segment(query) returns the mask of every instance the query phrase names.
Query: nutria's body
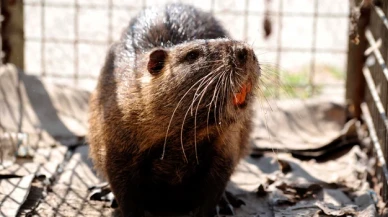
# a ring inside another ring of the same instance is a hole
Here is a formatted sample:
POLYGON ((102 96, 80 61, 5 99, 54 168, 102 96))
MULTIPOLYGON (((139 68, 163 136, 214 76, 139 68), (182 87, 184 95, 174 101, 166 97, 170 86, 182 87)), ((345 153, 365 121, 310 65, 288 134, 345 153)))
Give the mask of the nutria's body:
POLYGON ((123 216, 143 216, 145 210, 159 212, 184 212, 193 211, 198 216, 207 216, 214 210, 238 161, 247 153, 252 94, 251 88, 257 86, 260 69, 253 51, 246 44, 226 39, 228 35, 211 15, 183 5, 169 5, 160 10, 147 10, 131 21, 120 42, 112 45, 99 78, 98 86, 90 101, 89 138, 91 156, 97 170, 108 179, 123 216))

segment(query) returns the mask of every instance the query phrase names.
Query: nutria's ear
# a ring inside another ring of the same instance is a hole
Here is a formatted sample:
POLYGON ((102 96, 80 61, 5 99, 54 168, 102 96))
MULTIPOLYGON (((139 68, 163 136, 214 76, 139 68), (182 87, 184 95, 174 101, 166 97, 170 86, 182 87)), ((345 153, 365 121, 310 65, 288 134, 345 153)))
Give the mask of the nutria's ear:
POLYGON ((167 51, 166 51, 162 49, 158 49, 153 51, 152 52, 149 56, 149 59, 147 67, 148 70, 151 74, 155 75, 159 74, 163 68, 165 64, 166 59, 168 55, 167 51))

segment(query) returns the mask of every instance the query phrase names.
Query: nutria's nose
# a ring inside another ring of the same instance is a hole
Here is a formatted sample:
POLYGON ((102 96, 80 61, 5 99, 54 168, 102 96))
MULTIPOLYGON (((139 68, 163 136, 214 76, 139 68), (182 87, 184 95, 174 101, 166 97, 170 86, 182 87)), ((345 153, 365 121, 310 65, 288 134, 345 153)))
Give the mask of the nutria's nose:
POLYGON ((238 48, 236 51, 236 59, 239 65, 244 65, 246 63, 248 55, 248 50, 245 48, 238 48))

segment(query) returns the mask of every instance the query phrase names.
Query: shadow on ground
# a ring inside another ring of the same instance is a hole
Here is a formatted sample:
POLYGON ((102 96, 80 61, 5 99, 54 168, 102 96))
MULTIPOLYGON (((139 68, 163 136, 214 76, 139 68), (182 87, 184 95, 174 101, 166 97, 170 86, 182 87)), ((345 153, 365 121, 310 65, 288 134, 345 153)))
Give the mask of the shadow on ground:
MULTIPOLYGON (((254 130, 251 136, 254 153, 241 162, 232 177, 227 189, 243 200, 247 204, 236 210, 236 216, 314 216, 376 215, 376 209, 370 194, 372 190, 366 180, 373 161, 354 138, 357 122, 344 123, 344 110, 341 103, 319 98, 303 101, 294 100, 268 103, 272 108, 257 106, 257 112, 254 118, 254 130)), ((118 214, 110 206, 109 202, 88 200, 89 188, 103 182, 93 170, 91 161, 88 157, 88 147, 84 140, 86 129, 88 92, 49 84, 33 76, 27 76, 8 65, 0 70, 0 132, 2 156, 6 152, 19 154, 14 158, 12 154, 2 160, 0 167, 0 216, 113 216, 118 214), (28 134, 28 140, 20 142, 19 147, 15 146, 17 132, 28 134)))

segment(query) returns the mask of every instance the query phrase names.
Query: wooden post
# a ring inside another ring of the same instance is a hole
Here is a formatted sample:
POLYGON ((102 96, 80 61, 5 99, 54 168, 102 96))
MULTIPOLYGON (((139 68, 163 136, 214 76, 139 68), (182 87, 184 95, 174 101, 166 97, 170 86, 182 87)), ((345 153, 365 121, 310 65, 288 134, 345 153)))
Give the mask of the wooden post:
MULTIPOLYGON (((366 59, 364 53, 367 48, 367 41, 365 37, 365 31, 369 23, 371 6, 370 4, 363 4, 360 9, 360 16, 357 22, 356 30, 358 34, 358 45, 349 39, 348 48, 347 75, 346 78, 346 101, 348 105, 348 119, 352 118, 356 118, 361 119, 361 108, 360 106, 364 99, 365 89, 365 79, 363 75, 362 69, 366 59)), ((355 0, 356 6, 358 6, 361 4, 362 0, 355 0)), ((355 9, 352 7, 351 11, 355 9)))
POLYGON ((2 58, 2 63, 10 63, 14 64, 17 68, 24 69, 24 29, 23 6, 23 0, 1 0, 1 14, 3 18, 1 28, 2 50, 4 52, 4 56, 2 58))

